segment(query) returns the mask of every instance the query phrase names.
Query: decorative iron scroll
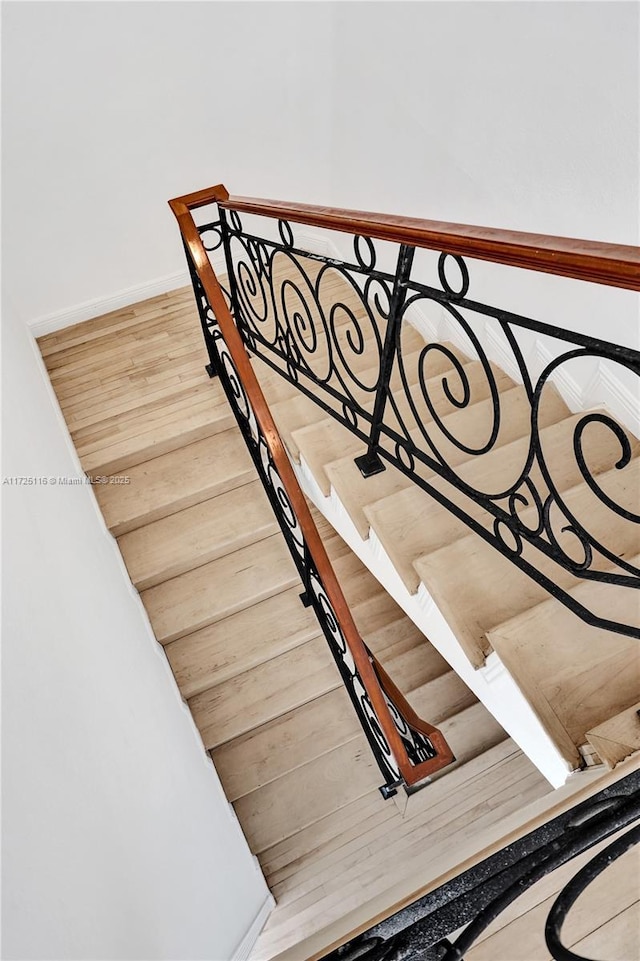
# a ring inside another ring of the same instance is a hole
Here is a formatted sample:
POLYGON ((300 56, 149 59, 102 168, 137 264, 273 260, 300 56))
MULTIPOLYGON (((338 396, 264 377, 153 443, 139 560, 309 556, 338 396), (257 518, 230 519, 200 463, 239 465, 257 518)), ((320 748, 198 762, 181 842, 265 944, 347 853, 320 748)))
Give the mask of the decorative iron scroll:
MULTIPOLYGON (((304 587, 303 602, 312 606, 385 782, 382 792, 385 797, 390 796, 405 778, 387 738, 359 672, 322 579, 310 551, 294 508, 275 464, 269 447, 198 275, 187 253, 198 308, 211 361, 231 406, 254 464, 270 502, 304 587)), ((434 769, 454 759, 440 750, 430 737, 410 722, 402 708, 381 685, 385 701, 410 763, 415 766, 438 759, 434 769)), ((371 652, 366 651, 375 668, 376 662, 371 652)), ((432 736, 442 737, 434 728, 432 736)))
MULTIPOLYGON (((640 841, 640 772, 634 772, 504 848, 392 915, 324 957, 324 961, 462 961, 477 939, 506 908, 545 877, 615 834, 619 835, 583 867, 557 896, 546 921, 544 936, 549 953, 557 961, 590 961, 564 947, 561 940, 562 926, 573 904, 603 870, 640 841), (453 944, 448 937, 460 931, 453 944)), ((509 961, 508 957, 496 956, 494 961, 509 961)))
POLYGON ((606 361, 627 373, 640 374, 640 352, 555 327, 470 299, 470 270, 462 257, 441 253, 437 265, 437 283, 427 285, 411 278, 413 248, 401 246, 394 274, 381 268, 378 247, 369 237, 354 236, 352 263, 308 252, 296 245, 292 224, 278 222, 279 241, 244 231, 239 213, 222 211, 216 229, 225 249, 232 310, 246 347, 368 445, 365 455, 356 461, 366 477, 391 463, 587 623, 640 638, 640 627, 616 611, 602 613, 589 599, 570 592, 583 581, 639 589, 640 571, 637 561, 640 516, 636 505, 621 498, 619 483, 609 490, 602 478, 614 470, 621 480, 637 466, 638 441, 605 410, 575 414, 567 423, 562 457, 548 457, 547 405, 552 404, 554 379, 586 358, 606 361), (471 476, 470 463, 490 462, 512 417, 500 391, 500 372, 490 359, 479 332, 484 324, 500 342, 512 375, 525 391, 530 411, 529 434, 511 449, 520 458, 499 488, 479 485, 471 476), (600 507, 630 528, 627 542, 637 548, 620 552, 607 539, 608 525, 600 519, 594 531, 592 512, 577 514, 568 492, 578 481, 586 484, 600 507), (434 305, 444 312, 465 350, 453 350, 445 343, 425 341, 416 352, 411 314, 434 305), (535 373, 522 343, 530 333, 543 336, 550 356, 535 373), (463 415, 481 400, 492 413, 482 436, 470 435, 463 415), (567 487, 565 478, 558 479, 555 463, 569 459, 575 480, 567 487))

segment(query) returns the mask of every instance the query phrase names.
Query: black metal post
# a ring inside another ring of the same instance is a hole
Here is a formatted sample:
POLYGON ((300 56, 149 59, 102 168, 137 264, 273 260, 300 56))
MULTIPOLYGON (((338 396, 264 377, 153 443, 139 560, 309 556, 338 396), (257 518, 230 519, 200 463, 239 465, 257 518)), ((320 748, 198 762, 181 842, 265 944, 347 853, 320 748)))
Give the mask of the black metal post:
POLYGON ((406 296, 407 287, 416 248, 401 244, 399 251, 388 321, 381 358, 381 368, 372 417, 372 424, 366 453, 356 458, 355 463, 365 478, 372 476, 385 470, 385 466, 378 454, 377 450, 388 394, 390 381, 397 350, 397 335, 402 309, 406 296))

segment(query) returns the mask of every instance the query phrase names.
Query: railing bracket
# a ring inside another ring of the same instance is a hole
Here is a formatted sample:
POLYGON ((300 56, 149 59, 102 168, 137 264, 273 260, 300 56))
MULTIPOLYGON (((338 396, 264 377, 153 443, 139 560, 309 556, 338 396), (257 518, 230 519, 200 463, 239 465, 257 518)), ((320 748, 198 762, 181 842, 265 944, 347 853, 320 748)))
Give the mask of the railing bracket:
POLYGON ((379 787, 379 791, 384 799, 387 800, 396 795, 399 788, 405 785, 404 779, 399 780, 388 784, 384 784, 379 787))
POLYGON ((354 459, 354 462, 365 479, 385 471, 386 467, 378 455, 366 453, 354 459))
POLYGON ((312 602, 310 597, 308 591, 303 591, 299 596, 302 603, 305 608, 310 607, 312 602))
POLYGON ((217 376, 217 372, 214 367, 212 363, 205 365, 205 369, 209 377, 209 378, 213 378, 217 376))

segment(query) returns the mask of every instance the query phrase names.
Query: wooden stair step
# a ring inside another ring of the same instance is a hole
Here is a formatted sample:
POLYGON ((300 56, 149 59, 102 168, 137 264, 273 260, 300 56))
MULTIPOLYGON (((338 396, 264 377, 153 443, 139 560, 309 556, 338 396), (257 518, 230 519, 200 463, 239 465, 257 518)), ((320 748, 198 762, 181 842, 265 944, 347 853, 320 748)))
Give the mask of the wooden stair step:
POLYGON ((141 595, 157 639, 163 645, 196 631, 301 583, 281 534, 275 534, 254 544, 215 560, 145 591, 141 595))
MULTIPOLYGON (((371 501, 360 508, 366 524, 373 530, 398 571, 408 591, 413 594, 418 590, 420 578, 412 562, 422 555, 435 550, 466 534, 468 530, 463 521, 441 504, 429 493, 412 483, 379 500, 371 501)), ((523 388, 517 387, 500 396, 506 410, 514 409, 518 414, 512 418, 504 418, 501 424, 509 424, 511 428, 502 430, 496 442, 509 444, 523 436, 530 428, 527 418, 530 414, 530 405, 523 388)), ((460 420, 474 431, 477 445, 482 444, 483 431, 481 425, 492 416, 492 401, 481 401, 472 407, 443 419, 443 423, 455 436, 460 436, 455 423, 460 420)), ((474 518, 482 518, 486 513, 482 507, 433 472, 421 470, 421 475, 429 478, 429 483, 474 518)), ((551 403, 545 405, 545 426, 550 426, 567 413, 566 405, 554 390, 551 403)), ((450 467, 466 463, 468 455, 454 448, 447 460, 450 467)), ((524 440, 515 448, 508 447, 520 463, 524 440)))
POLYGON ((353 610, 361 607, 372 598, 383 591, 379 582, 356 555, 350 552, 342 556, 332 559, 332 565, 349 607, 353 610))
POLYGON ((211 382, 204 365, 208 356, 201 345, 191 345, 188 353, 182 353, 174 358, 167 358, 164 365, 152 364, 139 368, 132 368, 107 376, 96 377, 88 374, 71 383, 63 381, 65 390, 60 392, 60 401, 72 434, 82 441, 96 429, 106 425, 116 417, 126 420, 131 418, 137 409, 144 407, 152 411, 162 405, 163 398, 167 404, 175 396, 186 391, 204 387, 211 382))
POLYGON ((208 436, 225 431, 235 425, 235 418, 221 389, 209 384, 207 392, 192 390, 187 398, 167 405, 162 418, 149 429, 144 414, 134 420, 122 431, 115 431, 106 438, 94 441, 86 446, 78 444, 78 451, 83 468, 87 473, 108 475, 113 474, 187 445, 208 436))
MULTIPOLYGON (((413 562, 418 579, 423 581, 475 666, 481 666, 491 648, 485 634, 489 629, 548 599, 548 592, 490 545, 472 532, 446 546, 421 556, 413 562), (487 590, 487 584, 501 584, 500 591, 487 590)), ((562 499, 569 511, 588 525, 589 533, 597 540, 628 558, 635 548, 637 541, 636 525, 608 509, 585 483, 562 492, 562 499)), ((623 471, 616 469, 597 475, 597 484, 616 502, 638 514, 640 459, 635 456, 623 471)), ((524 556, 566 591, 580 586, 581 579, 531 547, 525 546, 524 556)), ((445 508, 432 506, 421 500, 420 531, 432 526, 437 539, 443 530, 462 532, 462 521, 448 519, 445 508)), ((402 530, 407 541, 418 545, 421 536, 397 523, 386 530, 380 525, 384 545, 400 569, 406 561, 404 547, 397 547, 402 530)), ((550 514, 558 542, 580 561, 580 548, 571 532, 562 533, 561 529, 567 522, 552 509, 550 514)), ((612 617, 615 610, 615 590, 601 587, 598 594, 604 616, 612 617)), ((521 512, 522 522, 533 528, 537 522, 537 508, 521 512)), ((595 554, 593 567, 600 570, 609 566, 608 560, 595 554)), ((413 497, 414 510, 418 499, 413 497)))
POLYGON ((348 513, 360 536, 364 540, 369 539, 370 523, 364 509, 367 505, 415 486, 413 481, 392 465, 386 464, 383 472, 365 478, 355 464, 352 455, 326 463, 324 468, 330 486, 335 492, 339 500, 348 513))
POLYGON ((129 484, 95 485, 94 490, 107 525, 116 537, 232 489, 248 483, 255 478, 255 469, 239 431, 234 428, 196 442, 128 469, 129 484))
MULTIPOLYGON (((430 679, 418 688, 411 691, 407 694, 407 699, 419 715, 430 723, 440 725, 457 714, 466 710, 477 702, 476 697, 453 670, 449 669, 430 679)), ((483 706, 483 711, 479 713, 492 728, 496 724, 490 714, 486 719, 483 712, 488 713, 483 706)))
MULTIPOLYGON (((480 457, 470 458, 456 468, 456 474, 465 482, 479 490, 491 495, 510 488, 518 479, 529 455, 530 437, 523 437, 480 457)), ((584 412, 572 415, 539 430, 538 439, 548 471, 558 492, 583 484, 583 477, 575 456, 573 446, 575 429, 584 416, 584 412)), ((619 442, 611 430, 605 428, 600 423, 591 426, 602 429, 587 432, 588 464, 592 475, 607 471, 619 461, 620 453, 619 442)), ((540 489, 545 490, 545 482, 538 467, 534 463, 528 476, 540 489)), ((634 440, 630 444, 633 457, 640 453, 640 443, 634 440)))
MULTIPOLYGON (((331 487, 331 479, 325 468, 328 464, 346 457, 355 457, 365 452, 367 444, 333 418, 316 419, 312 424, 291 430, 291 443, 297 451, 297 459, 303 456, 324 495, 329 496, 331 487)), ((473 385, 483 373, 481 365, 477 363, 468 363, 464 368, 470 381, 473 385)), ((426 388, 430 395, 435 394, 441 389, 442 374, 438 374, 426 383, 426 388)), ((398 386, 393 391, 394 398, 402 409, 406 404, 406 398, 398 386)), ((452 457, 455 464, 468 456, 450 444, 452 457)), ((410 433, 415 443, 421 448, 425 443, 420 432, 415 429, 410 433)), ((485 403, 480 412, 483 424, 489 417, 489 409, 485 403)), ((419 472, 425 476, 430 476, 433 471, 420 465, 419 472)), ((460 411, 453 415, 457 425, 460 420, 460 411)), ((474 419, 474 432, 477 436, 478 419, 474 419)), ((443 417, 444 422, 449 429, 449 417, 443 417)), ((452 405, 447 400, 448 410, 452 405)), ((476 404, 470 409, 475 412, 476 404)), ((468 421, 470 414, 465 411, 468 421)), ((441 400, 440 407, 444 409, 441 400)))
POLYGON ((259 856, 260 863, 269 884, 276 883, 295 875, 307 864, 313 864, 322 852, 329 854, 361 834, 363 824, 373 827, 380 823, 392 824, 398 819, 394 805, 386 803, 376 788, 368 793, 359 797, 319 820, 261 852, 259 856))
MULTIPOLYGON (((353 457, 349 455, 323 465, 329 482, 354 523, 362 539, 369 538, 370 522, 364 508, 401 491, 415 488, 415 483, 394 466, 385 463, 385 472, 364 478, 353 462, 353 457)), ((485 432, 493 417, 493 404, 490 397, 460 411, 446 416, 446 427, 464 443, 478 445, 478 430, 485 432)), ((523 401, 526 397, 522 387, 513 387, 501 396, 501 405, 508 413, 502 418, 496 445, 506 444, 526 433, 530 426, 526 414, 527 408, 523 401), (513 413, 509 413, 513 401, 513 413)), ((553 389, 550 393, 550 402, 541 407, 541 423, 552 424, 567 414, 567 408, 557 392, 553 389)), ((418 447, 422 448, 425 442, 418 430, 414 428, 409 434, 418 447)), ((450 456, 455 456, 449 443, 445 448, 450 456)), ((455 463, 459 462, 459 452, 455 463)))
POLYGON ((271 412, 281 438, 291 458, 299 463, 299 451, 292 436, 298 428, 320 421, 326 417, 326 412, 307 396, 299 393, 288 400, 273 404, 271 412))
POLYGON ((382 783, 382 778, 365 737, 362 733, 334 749, 238 800, 234 806, 251 850, 257 855, 276 844, 352 801, 367 794, 382 783))
POLYGON ((270 783, 356 736, 361 732, 361 726, 346 690, 340 686, 215 749, 211 754, 228 799, 233 801, 270 783))
MULTIPOLYGON (((640 659, 637 639, 589 625, 552 597, 488 631, 488 640, 544 723, 559 748, 570 763, 580 763, 577 748, 587 740, 587 731, 605 722, 613 715, 634 705, 640 690, 640 659)), ((597 608, 603 595, 619 618, 640 628, 640 598, 637 591, 603 582, 585 581, 572 590, 571 595, 576 601, 597 608)), ((632 560, 637 565, 639 557, 632 560)))
MULTIPOLYGON (((383 655, 379 659, 386 672, 398 688, 406 695, 415 693, 425 685, 449 671, 449 665, 434 647, 422 636, 421 642, 407 650, 400 653, 394 653, 391 657, 383 655)), ((422 715, 424 720, 434 724, 433 717, 429 715, 422 715)), ((405 619, 412 624, 409 618, 405 619)))
POLYGON ((361 633, 367 645, 385 667, 394 659, 421 647, 425 644, 426 638, 415 623, 400 610, 396 619, 390 620, 373 631, 361 633))
MULTIPOLYGON (((397 879, 407 872, 408 863, 424 860, 424 849, 429 846, 429 862, 437 846, 441 849, 470 823, 474 826, 485 826, 517 808, 531 791, 534 798, 539 797, 540 776, 521 756, 512 760, 511 769, 502 779, 499 803, 495 801, 496 785, 478 780, 462 803, 449 805, 435 817, 431 818, 421 811, 419 816, 406 817, 394 826, 392 844, 388 841, 387 825, 379 824, 369 831, 363 831, 365 844, 358 838, 311 868, 298 874, 295 886, 286 882, 274 885, 274 894, 278 900, 278 918, 280 922, 298 916, 328 893, 338 908, 341 888, 353 895, 361 894, 359 887, 382 890, 387 887, 386 872, 392 871, 397 879)), ((434 784, 430 783, 424 790, 433 791, 434 784)))
MULTIPOLYGON (((449 785, 454 786, 459 775, 473 777, 473 772, 484 772, 491 769, 492 764, 515 754, 525 758, 525 766, 534 771, 537 778, 544 780, 528 758, 524 757, 513 742, 481 702, 475 702, 436 724, 445 737, 454 754, 455 762, 430 777, 433 787, 441 784, 446 792, 449 785)), ((409 796, 403 809, 403 816, 408 820, 415 819, 430 811, 436 816, 435 802, 438 795, 431 795, 432 787, 430 783, 421 790, 409 796)), ((458 809, 457 816, 464 813, 458 809)))
MULTIPOLYGON (((420 557, 414 561, 417 574, 447 621, 472 664, 477 668, 482 667, 492 648, 486 633, 496 624, 509 619, 545 600, 549 595, 545 589, 490 545, 477 536, 469 534, 438 550, 420 557)), ((565 575, 576 587, 579 580, 571 575, 565 575)))
POLYGON ((152 376, 146 373, 128 376, 126 380, 108 384, 101 384, 92 391, 86 389, 78 394, 78 399, 69 398, 65 404, 65 417, 72 435, 80 442, 102 426, 107 426, 117 417, 120 423, 135 416, 143 405, 147 411, 157 410, 186 390, 205 386, 210 380, 202 364, 203 357, 201 345, 197 350, 177 361, 170 361, 169 372, 155 372, 152 376))
MULTIPOLYGON (((392 844, 417 822, 415 818, 400 819, 397 807, 383 800, 376 790, 346 805, 337 812, 322 819, 261 853, 260 861, 270 885, 281 884, 290 878, 295 883, 299 878, 322 872, 326 864, 337 863, 362 844, 371 845, 371 834, 376 842, 375 849, 385 848, 385 836, 392 844)), ((437 781, 415 796, 416 800, 427 797, 425 809, 440 817, 447 810, 454 812, 456 800, 476 793, 482 778, 482 761, 490 771, 519 753, 512 742, 508 740, 487 752, 486 759, 477 758, 451 772, 451 777, 437 781)))
MULTIPOLYGON (((413 485, 364 507, 363 513, 368 525, 386 552, 410 594, 415 594, 421 582, 421 575, 415 562, 420 558, 468 534, 468 527, 454 514, 441 504, 429 493, 413 485)), ((432 486, 475 517, 484 513, 483 509, 436 475, 429 480, 432 486)))
POLYGON ((278 905, 260 937, 252 957, 261 961, 277 958, 290 961, 305 957, 320 957, 337 944, 347 940, 352 931, 367 928, 371 918, 388 916, 390 903, 402 906, 434 886, 439 878, 453 875, 457 866, 500 836, 504 822, 521 823, 522 808, 535 803, 548 791, 548 785, 522 754, 510 746, 510 756, 498 761, 497 749, 491 749, 497 760, 488 769, 472 776, 473 761, 415 795, 410 802, 426 797, 437 807, 438 815, 424 818, 418 825, 408 815, 399 823, 412 831, 418 828, 416 843, 408 833, 402 837, 401 855, 396 858, 397 822, 390 822, 387 831, 383 826, 370 846, 371 857, 364 862, 345 845, 344 862, 339 858, 313 879, 320 884, 299 898, 294 891, 282 906, 278 905), (438 796, 437 788, 448 788, 448 782, 456 785, 446 798, 438 796), (461 799, 467 807, 459 817, 461 799))
POLYGON ((149 315, 153 315, 163 311, 181 309, 190 303, 195 311, 192 288, 187 286, 108 313, 37 338, 38 345, 44 357, 81 345, 85 345, 95 340, 100 341, 121 333, 131 327, 139 327, 149 315))
POLYGON ((340 676, 324 636, 317 636, 290 650, 191 698, 189 705, 206 747, 210 750, 275 719, 341 685, 340 676))
POLYGON ((73 419, 76 412, 84 415, 86 409, 82 403, 88 395, 86 389, 79 394, 77 401, 67 402, 63 408, 71 434, 77 447, 86 446, 112 436, 117 437, 131 427, 143 423, 143 429, 147 430, 168 416, 167 409, 191 406, 198 401, 206 401, 218 392, 200 364, 196 368, 187 376, 176 375, 166 379, 161 386, 150 389, 147 385, 135 384, 129 380, 115 385, 110 392, 112 406, 118 406, 119 401, 126 402, 126 408, 114 413, 105 404, 104 398, 106 387, 101 383, 95 391, 99 407, 94 417, 82 426, 73 419))
MULTIPOLYGON (((309 427, 327 419, 327 412, 307 396, 298 392, 289 399, 274 403, 271 410, 284 443, 293 459, 299 462, 300 452, 295 434, 299 430, 309 427)), ((362 383, 374 387, 379 376, 379 360, 375 366, 365 370, 362 366, 364 353, 352 368, 362 383)), ((363 408, 372 412, 375 399, 375 390, 364 390, 348 380, 350 391, 354 398, 363 408)), ((442 372, 450 367, 450 363, 444 354, 434 355, 430 372, 440 370, 440 375, 434 376, 432 386, 434 394, 440 388, 442 372)), ((342 411, 342 403, 321 390, 317 393, 328 406, 342 411)), ((397 394, 401 391, 401 380, 396 366, 393 373, 391 384, 397 394)), ((476 363, 469 366, 469 378, 471 382, 478 378, 480 365, 476 363)), ((349 431, 333 419, 329 417, 330 422, 341 428, 345 437, 353 441, 358 441, 349 431)), ((425 343, 414 329, 409 335, 414 343, 422 348, 425 343)), ((410 360, 416 360, 421 353, 417 346, 409 356, 410 360)), ((327 458, 327 462, 342 456, 334 451, 333 456, 327 458)), ((359 441, 358 451, 363 447, 363 442, 359 441)), ((419 376, 416 370, 415 377, 419 376)))
MULTIPOLYGON (((388 405, 384 420, 391 428, 402 433, 406 430, 410 433, 421 426, 433 422, 433 416, 421 390, 417 386, 411 392, 411 402, 403 390, 394 391, 394 400, 403 424, 399 423, 390 405, 388 405)), ((450 401, 448 391, 455 397, 462 397, 463 393, 457 372, 453 372, 449 377, 440 375, 432 376, 426 385, 426 390, 434 410, 440 419, 459 412, 459 408, 450 401)), ((470 360, 463 365, 463 371, 468 392, 467 410, 491 396, 491 385, 481 362, 470 360)), ((496 388, 499 393, 505 393, 516 386, 513 380, 500 368, 495 364, 490 364, 496 388)))
POLYGON ((320 633, 320 628, 312 610, 304 607, 300 599, 300 586, 279 593, 166 645, 164 649, 183 697, 189 698, 258 666, 268 660, 296 647, 320 633))
POLYGON ((260 481, 254 481, 196 504, 123 535, 117 540, 133 583, 140 590, 145 590, 225 555, 257 542, 279 531, 279 526, 260 481))
MULTIPOLYGON (((47 357, 46 363, 53 379, 69 384, 82 378, 89 380, 100 378, 105 379, 124 372, 166 362, 169 352, 175 345, 165 323, 161 320, 149 323, 145 339, 136 336, 132 331, 120 337, 75 347, 47 357)), ((193 344, 192 331, 189 339, 193 344)))
POLYGON ((631 706, 586 732, 587 740, 595 749, 599 757, 609 768, 613 768, 632 754, 640 750, 640 701, 631 706))
MULTIPOLYGON (((390 595, 383 591, 358 606, 351 606, 351 613, 360 634, 375 653, 395 643, 397 622, 407 617, 390 595)), ((408 646, 413 646, 413 640, 408 646)))
POLYGON ((176 291, 91 319, 38 338, 38 345, 48 363, 52 363, 57 355, 74 357, 78 351, 86 353, 114 349, 123 339, 143 337, 146 327, 160 321, 161 329, 166 329, 166 319, 171 318, 172 324, 176 316, 185 318, 190 324, 198 324, 196 307, 191 289, 184 288, 183 294, 176 291))

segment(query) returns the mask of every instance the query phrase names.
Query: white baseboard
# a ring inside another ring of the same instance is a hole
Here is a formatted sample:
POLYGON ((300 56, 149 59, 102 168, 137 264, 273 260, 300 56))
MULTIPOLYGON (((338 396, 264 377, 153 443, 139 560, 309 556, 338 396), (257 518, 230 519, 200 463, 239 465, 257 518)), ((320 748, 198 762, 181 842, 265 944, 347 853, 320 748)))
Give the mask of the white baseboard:
POLYGON ((29 321, 28 325, 34 337, 39 337, 125 307, 187 285, 190 281, 186 266, 185 269, 157 279, 131 287, 108 296, 91 300, 29 321))
POLYGON ((273 895, 269 894, 263 903, 259 911, 245 936, 238 947, 233 954, 231 961, 247 961, 256 942, 271 912, 275 906, 275 900, 273 895))

